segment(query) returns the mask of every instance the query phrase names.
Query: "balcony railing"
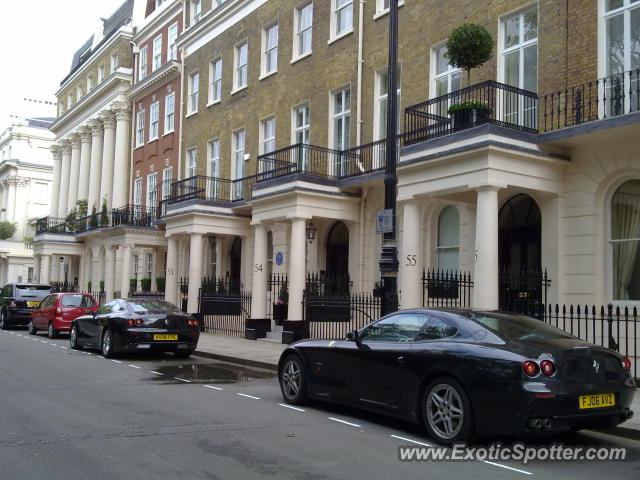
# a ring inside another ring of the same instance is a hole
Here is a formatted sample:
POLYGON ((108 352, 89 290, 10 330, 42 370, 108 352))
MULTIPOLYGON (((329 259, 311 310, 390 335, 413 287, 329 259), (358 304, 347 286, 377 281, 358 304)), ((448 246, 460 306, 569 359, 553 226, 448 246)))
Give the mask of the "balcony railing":
POLYGON ((142 205, 127 205, 123 207, 113 209, 111 213, 111 226, 129 226, 152 227, 157 217, 157 207, 149 207, 142 205))
POLYGON ((254 175, 234 180, 197 175, 173 183, 171 189, 171 196, 162 203, 166 214, 166 206, 163 204, 173 204, 182 202, 187 200, 196 199, 223 202, 232 202, 241 201, 251 196, 252 188, 256 181, 257 175, 254 175))
POLYGON ((262 155, 258 156, 258 182, 295 173, 302 173, 308 175, 329 178, 335 178, 339 176, 345 159, 341 156, 343 152, 313 145, 299 143, 262 155))
POLYGON ((68 233, 66 226, 65 219, 56 217, 47 216, 39 219, 36 222, 36 234, 47 233, 53 233, 64 234, 68 233))
POLYGON ((577 125, 587 122, 618 116, 628 113, 640 111, 640 68, 622 73, 616 74, 542 96, 540 100, 542 131, 547 132, 577 125))
POLYGON ((413 144, 473 127, 481 124, 490 123, 521 131, 537 133, 538 123, 538 97, 535 93, 490 80, 458 90, 442 96, 408 107, 405 112, 405 145, 413 144))
POLYGON ((36 221, 36 234, 45 233, 76 234, 98 229, 119 226, 132 226, 149 227, 153 226, 158 214, 157 207, 148 207, 140 205, 128 205, 120 208, 115 208, 110 212, 100 212, 75 219, 70 219, 51 217, 44 217, 36 221))

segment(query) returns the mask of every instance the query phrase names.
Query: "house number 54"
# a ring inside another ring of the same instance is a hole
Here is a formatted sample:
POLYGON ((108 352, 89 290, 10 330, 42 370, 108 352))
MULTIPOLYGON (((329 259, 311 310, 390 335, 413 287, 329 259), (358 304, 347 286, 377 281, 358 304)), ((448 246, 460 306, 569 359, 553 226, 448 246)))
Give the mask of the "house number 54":
POLYGON ((261 264, 255 264, 255 270, 253 271, 258 272, 264 271, 263 270, 263 265, 261 264))

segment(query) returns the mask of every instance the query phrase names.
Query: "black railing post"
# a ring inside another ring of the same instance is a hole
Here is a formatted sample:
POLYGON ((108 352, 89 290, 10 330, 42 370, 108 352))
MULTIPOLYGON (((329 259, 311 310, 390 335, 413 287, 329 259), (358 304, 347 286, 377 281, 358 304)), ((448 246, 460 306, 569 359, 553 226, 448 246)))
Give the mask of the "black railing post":
MULTIPOLYGON (((609 303, 607 307, 607 313, 608 335, 608 348, 612 349, 617 351, 619 347, 613 336, 613 309, 614 307, 612 303, 609 303)), ((619 321, 619 314, 618 319, 619 321)))

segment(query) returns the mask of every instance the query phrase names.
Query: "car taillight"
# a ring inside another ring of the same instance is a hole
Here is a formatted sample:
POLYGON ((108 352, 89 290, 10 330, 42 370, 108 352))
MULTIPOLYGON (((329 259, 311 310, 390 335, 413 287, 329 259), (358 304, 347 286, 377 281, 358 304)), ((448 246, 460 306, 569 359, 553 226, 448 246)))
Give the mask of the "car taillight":
POLYGON ((188 326, 198 327, 198 320, 192 319, 188 319, 187 322, 188 326))
POLYGON ((533 361, 526 361, 522 364, 522 368, 525 374, 531 377, 533 377, 537 375, 539 371, 539 368, 537 364, 533 361))
POLYGON ((16 301, 11 301, 9 305, 9 308, 15 309, 17 306, 15 302, 16 301))
POLYGON ((622 365, 625 370, 630 371, 631 367, 631 362, 629 358, 625 357, 623 357, 622 360, 622 365))
POLYGON ((549 376, 553 375, 556 371, 556 367, 554 363, 549 360, 545 360, 540 363, 541 372, 548 376, 549 376))
POLYGON ((143 324, 143 320, 139 318, 137 319, 128 319, 127 322, 127 326, 133 327, 134 326, 142 326, 143 324))

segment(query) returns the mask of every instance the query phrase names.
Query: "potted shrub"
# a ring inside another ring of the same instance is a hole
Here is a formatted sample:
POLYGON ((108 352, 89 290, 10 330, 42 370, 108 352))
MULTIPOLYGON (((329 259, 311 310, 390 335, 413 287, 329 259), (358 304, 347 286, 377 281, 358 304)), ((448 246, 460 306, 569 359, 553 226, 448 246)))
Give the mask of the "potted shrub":
POLYGON ((97 228, 98 226, 98 220, 96 207, 95 203, 94 205, 93 203, 91 216, 89 220, 89 226, 92 228, 97 228))
POLYGON ((88 281, 87 284, 87 291, 90 292, 92 291, 92 281, 88 281))
POLYGON ((151 279, 149 278, 142 278, 140 281, 141 286, 141 290, 144 292, 150 292, 151 290, 151 279))
POLYGON ((99 286, 100 292, 104 292, 105 283, 102 279, 99 283, 99 286))
POLYGON ((276 325, 282 325, 283 321, 288 319, 288 283, 284 282, 281 286, 278 294, 278 298, 273 305, 273 318, 276 325))
POLYGON ((135 292, 137 289, 137 279, 133 278, 135 279, 130 279, 130 286, 129 288, 130 292, 135 292))
POLYGON ((464 102, 451 105, 447 111, 453 120, 453 128, 467 127, 486 123, 492 111, 491 107, 485 103, 474 101, 464 102))
POLYGON ((106 197, 105 199, 104 197, 101 209, 100 220, 100 226, 103 227, 108 227, 109 223, 109 222, 106 197))
POLYGON ((158 292, 164 292, 165 290, 165 284, 166 280, 165 277, 156 277, 156 288, 158 292))

